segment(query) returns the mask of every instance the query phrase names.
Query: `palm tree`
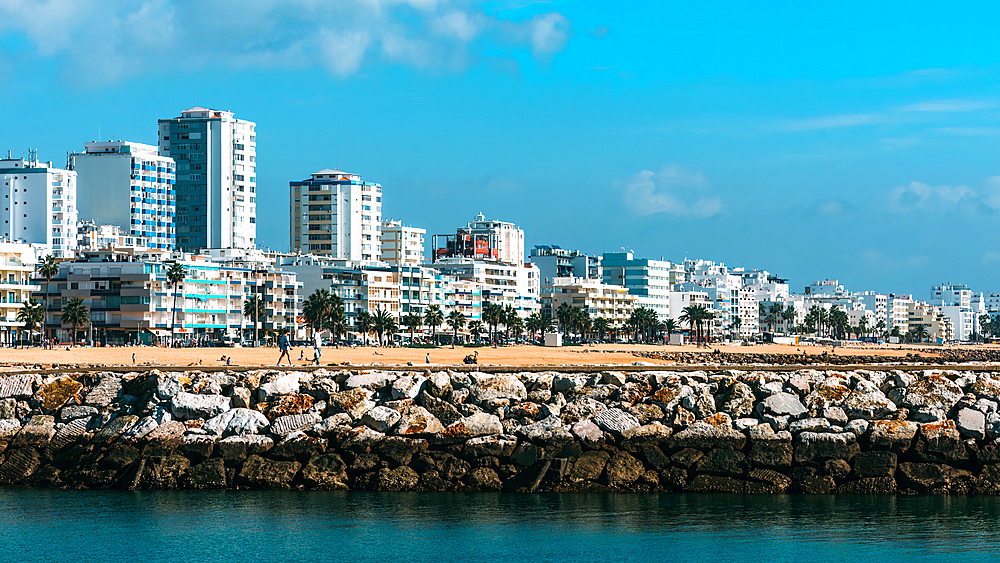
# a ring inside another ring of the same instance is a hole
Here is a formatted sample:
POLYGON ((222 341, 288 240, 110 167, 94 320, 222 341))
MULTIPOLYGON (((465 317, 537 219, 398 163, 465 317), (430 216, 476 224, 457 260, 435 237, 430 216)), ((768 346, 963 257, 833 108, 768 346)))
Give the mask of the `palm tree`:
POLYGON ((87 308, 81 298, 73 297, 68 300, 62 311, 62 322, 71 324, 73 328, 73 339, 74 345, 77 341, 77 333, 80 325, 86 325, 89 321, 89 313, 87 308))
POLYGON ((432 332, 432 339, 434 339, 436 344, 436 329, 444 323, 444 315, 439 306, 435 304, 429 306, 424 315, 424 324, 431 328, 432 332))
POLYGON ((483 332, 484 328, 483 323, 479 320, 471 320, 468 325, 468 329, 470 333, 475 339, 478 344, 479 341, 479 335, 483 332))
POLYGON ((603 317, 598 317, 593 320, 593 329, 597 334, 599 342, 603 343, 605 334, 608 330, 610 325, 609 321, 603 317))
POLYGON ((395 319, 388 311, 378 308, 373 316, 373 327, 377 334, 380 345, 384 344, 383 337, 387 333, 390 337, 396 332, 397 326, 395 319))
POLYGON ((503 306, 497 303, 488 303, 483 308, 482 319, 490 328, 490 342, 496 345, 496 334, 497 326, 503 323, 505 312, 503 306))
POLYGON ((420 314, 411 312, 403 316, 402 321, 404 325, 408 327, 410 334, 410 343, 413 344, 414 335, 414 331, 422 325, 423 320, 420 314))
MULTIPOLYGON (((42 259, 36 267, 38 274, 46 279, 46 285, 44 306, 47 311, 49 304, 51 279, 57 276, 59 272, 58 264, 55 258, 50 254, 42 259)), ((43 325, 47 325, 44 319, 43 325)), ((47 327, 43 326, 43 332, 47 327)), ((47 313, 46 318, 47 321, 47 313)))
POLYGON ((689 305, 683 308, 681 314, 678 318, 679 321, 688 325, 689 330, 695 330, 695 338, 696 344, 700 343, 700 326, 701 320, 699 307, 696 305, 689 305))
POLYGON ((457 332, 465 327, 466 321, 465 316, 458 310, 452 310, 447 317, 447 324, 451 327, 453 331, 452 348, 454 348, 457 337, 457 332))
MULTIPOLYGON (((526 320, 525 324, 530 336, 533 337, 537 332, 541 330, 541 314, 536 312, 529 315, 526 320)), ((472 331, 470 323, 470 333, 472 331)))
POLYGON ((521 320, 515 308, 511 305, 508 305, 503 308, 503 323, 505 327, 505 341, 506 339, 509 343, 512 324, 516 322, 515 319, 521 320))
POLYGON ((184 266, 178 262, 175 262, 167 269, 166 276, 168 283, 172 286, 174 295, 173 300, 171 327, 171 345, 173 345, 175 338, 176 314, 177 309, 176 304, 179 285, 183 282, 186 275, 186 270, 184 266))
POLYGON ((324 289, 317 289, 307 298, 303 304, 303 316, 305 317, 307 325, 315 332, 321 331, 328 327, 330 314, 332 305, 332 296, 328 290, 324 289))
POLYGON ((23 303, 23 307, 17 311, 16 321, 23 323, 23 329, 27 331, 30 341, 32 337, 32 333, 39 327, 44 324, 46 315, 45 306, 40 302, 34 299, 30 299, 23 303))
POLYGON ((249 316, 253 321, 254 345, 256 346, 258 339, 258 324, 260 317, 266 313, 262 298, 256 294, 252 294, 248 299, 244 301, 243 313, 244 317, 249 316))
POLYGON ((568 337, 569 331, 571 327, 574 311, 574 307, 568 302, 562 302, 556 310, 556 316, 558 320, 559 324, 563 331, 564 337, 568 337))
POLYGON ((554 330, 555 323, 551 316, 546 312, 542 312, 539 317, 539 321, 541 334, 541 339, 544 341, 545 334, 554 330))
POLYGON ((518 339, 524 333, 525 327, 524 321, 519 315, 515 315, 509 322, 508 328, 515 339, 518 339))
POLYGON ((784 310, 782 314, 783 319, 785 324, 785 330, 786 334, 792 332, 792 327, 794 323, 796 315, 796 311, 794 305, 788 305, 784 310))
POLYGON ((916 324, 910 331, 914 340, 919 343, 923 343, 928 337, 928 333, 926 327, 922 324, 916 324))
POLYGON ((367 344, 367 338, 374 328, 374 317, 366 310, 362 310, 356 314, 355 325, 356 329, 362 334, 363 344, 367 344))

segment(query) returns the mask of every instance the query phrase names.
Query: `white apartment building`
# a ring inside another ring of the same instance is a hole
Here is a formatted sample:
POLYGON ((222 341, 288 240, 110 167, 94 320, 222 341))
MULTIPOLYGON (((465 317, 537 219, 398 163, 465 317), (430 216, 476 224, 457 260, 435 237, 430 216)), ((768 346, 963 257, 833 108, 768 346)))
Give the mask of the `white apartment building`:
POLYGON ((524 231, 512 223, 488 219, 481 213, 465 227, 459 227, 455 235, 432 235, 432 261, 450 258, 461 258, 473 260, 493 261, 514 266, 522 266, 524 262, 524 231))
POLYGON ((2 241, 0 245, 0 346, 10 346, 16 339, 27 340, 30 334, 17 338, 16 334, 25 324, 17 320, 17 314, 29 300, 33 291, 40 291, 40 286, 31 282, 31 276, 36 264, 35 250, 27 244, 2 241))
POLYGON ((128 230, 124 230, 117 225, 107 224, 99 224, 89 221, 83 221, 79 223, 77 235, 77 254, 111 248, 120 248, 124 247, 135 248, 150 248, 147 237, 132 235, 128 230))
POLYGON ((538 267, 526 262, 520 266, 499 262, 474 260, 462 258, 447 258, 434 263, 432 267, 445 275, 460 280, 473 281, 483 284, 482 299, 484 303, 495 303, 505 306, 513 306, 520 316, 525 317, 538 311, 540 307, 540 280, 538 267))
POLYGON ((49 162, 39 162, 32 150, 27 159, 9 157, 0 161, 0 190, 3 196, 3 223, 0 227, 0 238, 43 245, 51 249, 52 255, 57 258, 72 258, 75 252, 78 214, 77 205, 77 175, 75 171, 56 168, 49 162))
POLYGON ((175 164, 172 158, 158 155, 156 146, 126 141, 84 143, 84 153, 73 153, 68 158, 68 168, 77 172, 77 207, 83 220, 120 226, 127 235, 145 238, 150 248, 161 249, 174 249, 176 244, 175 219, 176 212, 175 191, 175 164))
POLYGON ((631 251, 604 253, 602 257, 603 279, 604 283, 610 285, 623 285, 637 298, 635 307, 646 307, 655 311, 660 321, 673 317, 670 293, 677 285, 685 281, 685 273, 682 265, 667 261, 636 258, 631 251))
POLYGON ((424 236, 427 230, 419 228, 403 225, 401 221, 389 220, 384 220, 381 225, 381 261, 396 266, 418 266, 424 262, 424 236))
POLYGON ((737 306, 737 315, 740 320, 738 331, 740 338, 746 339, 754 337, 760 333, 759 314, 759 309, 757 297, 757 289, 753 286, 744 286, 738 289, 736 296, 737 306))
POLYGON ((870 324, 870 328, 874 328, 880 321, 886 326, 887 330, 891 330, 888 311, 889 296, 871 291, 867 291, 855 294, 863 304, 866 310, 871 311, 874 316, 874 322, 870 324))
POLYGON ((158 120, 159 155, 172 158, 176 163, 176 243, 178 248, 187 251, 209 248, 253 248, 256 243, 256 123, 235 118, 232 112, 195 107, 181 112, 181 117, 158 120))
POLYGON ((911 295, 897 294, 889 294, 887 297, 886 311, 887 319, 887 331, 891 332, 895 327, 900 334, 905 334, 909 329, 908 318, 909 320, 909 308, 914 302, 911 295))
POLYGON ((633 310, 636 297, 630 294, 625 287, 604 284, 598 279, 575 277, 557 277, 541 287, 541 303, 542 311, 547 312, 553 319, 562 302, 572 306, 586 308, 592 320, 601 317, 606 319, 612 331, 623 329, 633 310))
POLYGON ((382 189, 380 184, 361 181, 361 175, 330 169, 325 169, 313 174, 307 180, 290 182, 290 247, 293 252, 310 253, 357 262, 367 262, 378 261, 382 253, 381 229, 382 189))
POLYGON ((932 287, 930 303, 941 308, 941 313, 951 319, 954 329, 954 336, 956 340, 963 341, 971 340, 974 334, 978 334, 978 317, 985 309, 985 305, 981 299, 977 299, 975 310, 973 306, 973 292, 965 285, 947 283, 932 287))

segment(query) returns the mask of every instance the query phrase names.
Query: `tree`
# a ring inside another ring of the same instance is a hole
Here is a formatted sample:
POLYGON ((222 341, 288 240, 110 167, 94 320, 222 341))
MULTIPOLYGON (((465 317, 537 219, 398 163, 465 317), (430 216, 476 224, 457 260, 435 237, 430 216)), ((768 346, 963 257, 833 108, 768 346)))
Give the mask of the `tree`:
MULTIPOLYGON (((59 272, 58 264, 55 258, 51 254, 45 256, 38 264, 36 268, 39 275, 46 279, 45 300, 43 306, 47 309, 49 305, 51 279, 57 276, 59 272)), ((43 330, 44 332, 46 322, 43 319, 43 330)))
POLYGON ((539 316, 539 322, 541 334, 541 338, 544 342, 544 337, 546 333, 553 331, 555 325, 554 321, 550 315, 546 312, 541 312, 539 316))
POLYGON ((444 315, 439 306, 435 304, 429 306, 424 315, 424 324, 431 328, 432 332, 432 337, 435 341, 436 345, 436 329, 444 323, 444 315))
POLYGON ((23 303, 23 307, 18 310, 16 320, 24 325, 23 329, 27 331, 30 339, 33 332, 44 324, 46 315, 45 306, 40 302, 34 299, 30 299, 23 303))
POLYGON ((742 318, 738 316, 733 317, 731 321, 731 330, 735 332, 738 339, 740 332, 739 330, 742 324, 742 318))
POLYGON ((453 332, 452 347, 454 347, 457 340, 457 332, 466 326, 466 317, 458 310, 452 310, 447 317, 447 324, 452 328, 453 332))
POLYGON ((849 319, 845 311, 842 310, 838 307, 834 306, 830 311, 828 317, 828 323, 834 337, 839 340, 845 337, 849 329, 849 319))
POLYGON ((332 297, 328 290, 324 289, 317 289, 307 298, 303 304, 303 316, 305 317, 307 325, 315 332, 324 330, 328 326, 332 305, 332 297))
POLYGON ((918 343, 922 343, 927 340, 928 336, 929 336, 925 325, 921 324, 916 324, 909 332, 911 336, 911 340, 918 343))
POLYGON ((700 331, 702 319, 701 312, 698 305, 689 305, 683 308, 681 314, 678 318, 679 321, 688 325, 689 329, 695 331, 695 339, 696 343, 700 343, 700 331))
POLYGON ((504 322, 505 312, 503 306, 497 303, 489 303, 483 307, 482 319, 490 328, 490 341, 495 345, 497 326, 504 322))
POLYGON ((372 317, 373 321, 373 328, 377 334, 379 344, 384 345, 383 336, 387 333, 391 338, 397 329, 397 324, 395 319, 388 311, 378 308, 372 317))
POLYGON ((363 344, 367 344, 367 336, 373 331, 374 325, 374 318, 367 310, 363 310, 357 313, 355 321, 355 326, 360 333, 362 334, 363 344))
MULTIPOLYGON (((529 334, 532 338, 537 333, 542 330, 541 313, 536 312, 529 315, 526 320, 525 324, 529 334)), ((470 324, 470 332, 472 330, 470 324)))
POLYGON ((244 301, 243 314, 246 317, 250 317, 253 323, 254 345, 258 342, 258 324, 260 317, 264 316, 265 310, 263 299, 258 294, 252 294, 248 299, 244 301))
POLYGON ((483 332, 484 328, 483 323, 478 320, 473 320, 469 322, 468 327, 470 333, 475 339, 478 344, 479 339, 479 335, 483 332))
POLYGON ((606 318, 602 317, 598 317, 593 320, 593 328, 594 332, 596 332, 599 342, 603 343, 605 334, 607 333, 610 327, 610 323, 606 318))
POLYGON ((73 339, 74 345, 77 341, 77 333, 81 325, 86 325, 89 321, 89 312, 82 299, 77 297, 69 298, 62 310, 62 322, 72 325, 73 329, 73 339))
POLYGON ((796 315, 796 311, 794 305, 789 305, 783 310, 782 317, 785 323, 785 329, 786 333, 793 332, 791 328, 794 324, 795 319, 796 315))
POLYGON ((509 322, 508 328, 516 340, 524 333, 525 327, 524 321, 519 315, 515 315, 509 322))
POLYGON ((563 332, 564 338, 568 336, 571 325, 574 312, 574 307, 568 302, 564 302, 560 304, 556 311, 556 317, 563 332))
POLYGON ((414 330, 419 329, 423 322, 423 320, 420 314, 411 312, 404 316, 402 320, 404 325, 408 327, 410 334, 410 343, 413 344, 414 330))
POLYGON ((177 297, 179 285, 184 281, 186 274, 186 268, 178 262, 174 262, 168 269, 166 273, 167 282, 173 287, 173 301, 171 325, 171 345, 173 345, 175 338, 176 315, 177 309, 177 297))
POLYGON ((511 305, 507 305, 503 310, 503 323, 505 327, 505 340, 509 342, 512 325, 518 321, 514 319, 521 320, 515 308, 511 305))
POLYGON ((862 337, 867 336, 868 330, 868 321, 867 317, 863 317, 859 319, 857 327, 857 334, 862 337))

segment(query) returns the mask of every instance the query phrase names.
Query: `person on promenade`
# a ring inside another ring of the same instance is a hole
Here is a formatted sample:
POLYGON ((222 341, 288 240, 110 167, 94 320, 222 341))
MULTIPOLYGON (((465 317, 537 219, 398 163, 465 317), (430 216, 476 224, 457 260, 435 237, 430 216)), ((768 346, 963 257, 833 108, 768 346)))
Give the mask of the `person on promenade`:
POLYGON ((278 346, 281 351, 277 364, 279 367, 281 364, 282 358, 287 358, 288 364, 292 366, 292 361, 289 354, 289 342, 287 334, 282 334, 279 341, 278 346))
POLYGON ((313 354, 313 365, 320 365, 320 358, 322 354, 321 349, 322 343, 322 339, 321 335, 319 331, 314 331, 313 338, 314 349, 313 354))
POLYGON ((428 352, 425 356, 425 362, 426 364, 430 364, 429 354, 428 352))

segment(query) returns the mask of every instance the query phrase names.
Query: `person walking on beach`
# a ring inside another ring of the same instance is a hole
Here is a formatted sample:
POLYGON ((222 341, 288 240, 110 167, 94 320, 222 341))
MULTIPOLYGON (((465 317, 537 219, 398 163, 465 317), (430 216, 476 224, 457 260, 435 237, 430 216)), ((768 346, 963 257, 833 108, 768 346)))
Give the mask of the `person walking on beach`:
POLYGON ((430 364, 429 354, 428 352, 425 356, 425 362, 426 364, 430 364))
POLYGON ((290 357, 289 350, 289 342, 287 334, 282 334, 278 344, 281 354, 278 359, 277 364, 279 367, 281 364, 282 358, 287 358, 288 364, 292 366, 292 361, 290 357))
POLYGON ((320 363, 322 340, 321 335, 319 331, 314 331, 313 338, 314 349, 313 354, 313 365, 319 365, 320 363))

